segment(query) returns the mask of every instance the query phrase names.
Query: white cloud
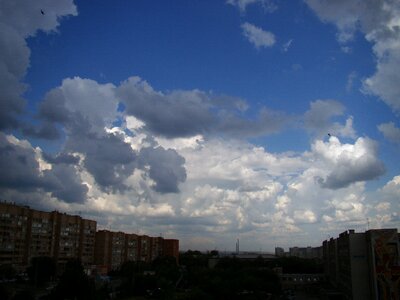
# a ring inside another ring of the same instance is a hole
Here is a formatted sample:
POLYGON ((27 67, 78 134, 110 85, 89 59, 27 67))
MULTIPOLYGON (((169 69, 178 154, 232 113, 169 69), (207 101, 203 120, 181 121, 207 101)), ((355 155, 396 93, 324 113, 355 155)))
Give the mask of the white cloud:
POLYGON ((346 91, 349 92, 353 89, 354 83, 354 82, 357 78, 358 77, 357 72, 353 71, 350 73, 349 74, 347 78, 346 91))
MULTIPOLYGON (((400 195, 400 175, 394 177, 392 177, 394 178, 387 183, 385 185, 380 191, 385 197, 390 197, 392 200, 399 199, 400 195)), ((398 200, 397 202, 399 204, 398 200)))
MULTIPOLYGON (((115 86, 112 84, 99 84, 93 80, 76 77, 64 79, 59 89, 60 93, 57 93, 57 97, 63 96, 65 102, 65 106, 67 110, 73 113, 79 113, 89 121, 94 130, 102 132, 105 127, 110 127, 117 117, 118 100, 117 99, 114 92, 115 86)), ((55 94, 54 92, 50 92, 49 95, 55 94)), ((53 99, 48 101, 54 101, 53 99)))
POLYGON ((339 1, 306 0, 307 4, 313 9, 322 21, 334 23, 338 29, 338 39, 340 43, 346 43, 352 40, 355 32, 359 30, 363 33, 366 39, 373 44, 373 50, 377 58, 377 70, 375 74, 363 81, 363 90, 367 93, 373 94, 378 96, 396 112, 400 112, 400 87, 398 83, 400 80, 400 75, 397 70, 400 63, 400 30, 398 30, 400 23, 400 1, 388 0, 379 1, 375 0, 361 1, 357 0, 339 1))
POLYGON ((375 209, 378 211, 388 211, 390 208, 390 203, 388 202, 383 202, 379 203, 379 204, 375 206, 375 209))
POLYGON ((151 85, 144 80, 136 76, 123 81, 116 89, 117 95, 126 106, 124 114, 133 116, 144 124, 143 130, 149 131, 156 136, 161 136, 168 139, 179 138, 188 138, 197 135, 222 135, 247 137, 264 135, 280 131, 291 121, 290 117, 281 112, 273 111, 264 107, 260 109, 259 113, 255 119, 249 119, 244 114, 247 104, 237 98, 215 95, 198 90, 175 90, 164 93, 153 89, 151 85))
POLYGON ((390 123, 383 123, 379 125, 378 126, 379 131, 383 134, 385 138, 392 142, 400 144, 400 128, 396 127, 394 123, 392 122, 388 122, 390 123))
POLYGON ((264 30, 252 24, 246 22, 241 25, 243 32, 243 34, 249 41, 251 43, 258 49, 262 47, 269 48, 267 47, 272 47, 275 43, 275 37, 273 33, 264 30))
POLYGON ((318 177, 318 182, 325 188, 336 189, 346 187, 355 182, 370 180, 378 177, 384 173, 385 169, 383 163, 378 159, 377 146, 375 142, 366 138, 358 138, 354 145, 348 144, 341 144, 339 140, 335 137, 330 137, 329 142, 325 143, 321 141, 317 141, 313 146, 313 150, 317 156, 323 157, 327 163, 331 165, 330 172, 324 177, 318 177))
POLYGON ((290 48, 293 42, 293 39, 288 40, 285 44, 282 45, 282 50, 285 52, 287 52, 290 48))
POLYGON ((345 109, 344 105, 339 102, 335 100, 317 100, 310 103, 310 108, 304 115, 304 120, 305 128, 319 137, 326 136, 329 134, 344 137, 348 137, 355 138, 356 134, 353 125, 353 118, 350 116, 348 116, 344 125, 343 125, 338 122, 333 122, 332 119, 342 116, 344 113, 345 109))
MULTIPOLYGON (((364 183, 355 183, 336 191, 324 188, 314 179, 318 176, 324 178, 335 170, 345 156, 351 162, 371 151, 367 141, 357 140, 354 145, 341 143, 337 138, 331 137, 329 142, 315 141, 309 152, 274 154, 246 142, 235 140, 209 139, 185 139, 170 143, 170 147, 184 157, 187 180, 180 185, 181 192, 175 195, 161 194, 153 191, 154 181, 146 175, 148 171, 137 169, 128 177, 124 179, 123 184, 131 188, 122 192, 116 191, 104 194, 91 173, 87 171, 82 159, 79 164, 78 175, 88 187, 87 200, 84 204, 74 204, 67 205, 52 198, 46 200, 50 207, 61 208, 66 211, 83 211, 86 216, 92 216, 99 221, 99 227, 110 227, 116 230, 134 230, 138 227, 147 234, 163 232, 168 230, 169 234, 190 243, 187 237, 208 239, 217 244, 229 245, 229 240, 234 240, 239 236, 251 240, 258 240, 262 247, 272 247, 265 245, 265 238, 287 238, 293 235, 311 234, 316 238, 324 234, 314 227, 311 232, 304 226, 315 223, 329 224, 329 228, 336 230, 345 224, 361 224, 368 214, 364 183)), ((138 151, 144 147, 143 142, 148 136, 141 139, 127 137, 125 141, 138 151)), ((397 192, 396 178, 384 188, 386 194, 397 192)))
POLYGON ((235 6, 239 8, 240 12, 244 13, 246 10, 247 6, 254 4, 259 4, 263 7, 264 11, 270 13, 274 12, 277 8, 277 5, 271 0, 227 0, 226 3, 235 6))
POLYGON ((294 219, 302 223, 314 223, 318 220, 317 219, 314 213, 310 210, 295 210, 294 213, 294 219))
POLYGON ((54 31, 58 27, 61 17, 69 15, 77 15, 76 8, 72 0, 48 1, 43 0, 37 1, 30 1, 17 0, 13 1, 0 1, 0 90, 2 91, 0 95, 0 129, 6 128, 19 127, 20 121, 17 116, 23 112, 25 104, 21 94, 26 90, 27 86, 19 81, 23 78, 29 65, 30 54, 30 50, 27 45, 25 39, 36 34, 37 31, 42 30, 46 32, 54 31), (46 16, 42 15, 40 9, 46 9, 46 16))

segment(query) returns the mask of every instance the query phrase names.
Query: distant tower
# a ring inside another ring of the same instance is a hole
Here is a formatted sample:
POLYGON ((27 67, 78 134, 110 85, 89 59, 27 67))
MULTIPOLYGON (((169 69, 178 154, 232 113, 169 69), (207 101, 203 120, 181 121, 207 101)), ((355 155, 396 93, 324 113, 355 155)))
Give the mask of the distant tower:
POLYGON ((239 241, 239 239, 237 239, 236 246, 236 254, 239 254, 240 250, 239 241))

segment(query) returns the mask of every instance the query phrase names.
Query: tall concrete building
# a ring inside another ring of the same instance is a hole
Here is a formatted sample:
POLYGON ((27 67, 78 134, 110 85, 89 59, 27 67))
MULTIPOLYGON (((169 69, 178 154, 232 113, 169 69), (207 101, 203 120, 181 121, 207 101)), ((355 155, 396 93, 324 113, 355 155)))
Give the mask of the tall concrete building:
MULTIPOLYGON (((17 267, 19 266, 26 265, 29 259, 30 243, 30 233, 32 226, 32 221, 31 212, 28 207, 18 206, 6 203, 0 202, 0 264, 11 264, 17 267)), ((40 246, 36 246, 36 247, 40 248, 40 246)))
POLYGON ((152 237, 145 235, 142 236, 134 234, 130 234, 122 232, 116 232, 105 230, 101 230, 96 233, 95 254, 95 263, 100 266, 102 266, 102 270, 108 271, 119 267, 123 263, 129 261, 137 261, 150 262, 161 256, 174 256, 178 262, 179 252, 179 240, 165 239, 161 237, 152 237))
POLYGON ((140 238, 138 235, 134 234, 127 234, 125 235, 126 239, 126 247, 125 260, 128 261, 138 261, 139 257, 139 242, 140 238))
POLYGON ((175 239, 164 239, 163 244, 163 254, 164 256, 168 256, 175 257, 178 263, 179 255, 179 240, 175 239))
POLYGON ((96 263, 101 269, 106 271, 117 268, 126 261, 137 261, 150 262, 161 256, 174 256, 178 262, 179 252, 179 241, 164 239, 160 237, 141 236, 134 234, 104 230, 96 231, 97 225, 96 221, 84 219, 79 216, 62 213, 56 211, 50 212, 38 211, 25 206, 21 206, 10 203, 0 202, 0 264, 11 264, 21 271, 28 267, 31 257, 48 256, 54 258, 59 265, 64 265, 68 260, 76 258, 80 259, 84 266, 89 268, 96 263))
POLYGON ((353 230, 349 230, 341 233, 337 239, 332 238, 328 241, 323 242, 323 254, 326 275, 329 281, 348 299, 399 299, 400 283, 400 276, 399 235, 396 229, 381 229, 377 230, 372 230, 362 233, 357 233, 353 230))
POLYGON ((311 259, 313 258, 317 258, 321 259, 322 257, 322 247, 313 247, 307 246, 309 247, 293 247, 289 248, 289 256, 303 258, 311 259))
POLYGON ((280 247, 275 247, 275 256, 280 257, 284 257, 285 255, 284 249, 280 247))
POLYGON ((126 259, 126 242, 125 233, 121 232, 114 232, 106 230, 101 230, 96 233, 95 246, 95 264, 105 266, 109 270, 118 268, 126 259))
POLYGON ((57 263, 62 264, 72 258, 79 258, 84 265, 93 264, 94 244, 97 221, 87 220, 77 216, 69 215, 55 211, 51 212, 38 211, 25 206, 16 205, 12 203, 0 202, 0 264, 11 264, 18 268, 23 268, 27 266, 31 258, 41 256, 46 256, 53 257, 57 263))

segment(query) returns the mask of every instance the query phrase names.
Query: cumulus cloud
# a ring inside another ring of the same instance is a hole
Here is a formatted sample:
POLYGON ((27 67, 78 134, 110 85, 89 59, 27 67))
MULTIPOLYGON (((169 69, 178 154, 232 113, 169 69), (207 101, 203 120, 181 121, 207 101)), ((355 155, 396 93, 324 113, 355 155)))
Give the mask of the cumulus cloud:
POLYGON ((267 47, 272 47, 275 43, 275 37, 273 33, 264 30, 254 25, 247 22, 241 25, 242 30, 244 35, 250 43, 254 45, 256 49, 260 49, 262 47, 269 48, 267 47))
POLYGON ((380 193, 386 198, 391 198, 391 200, 395 200, 399 205, 398 201, 400 194, 400 175, 396 176, 394 176, 389 182, 384 185, 382 189, 380 189, 380 193))
POLYGON ((318 177, 318 182, 322 187, 332 189, 337 189, 349 186, 351 184, 357 182, 371 180, 376 178, 385 173, 385 168, 382 162, 378 159, 377 152, 377 144, 372 140, 365 138, 358 138, 354 145, 348 144, 341 144, 336 137, 331 137, 327 143, 318 140, 313 146, 314 152, 328 161, 333 166, 325 178, 318 177))
POLYGON ((93 80, 76 77, 74 78, 68 78, 64 79, 60 87, 55 88, 47 93, 44 100, 40 106, 40 117, 50 122, 58 122, 62 124, 78 122, 76 119, 78 115, 86 122, 90 125, 90 131, 94 133, 103 133, 105 127, 110 127, 117 117, 118 101, 114 93, 115 86, 112 84, 100 84, 93 80))
POLYGON ((186 136, 194 135, 198 133, 203 133, 208 130, 208 126, 213 126, 216 122, 215 117, 209 111, 211 104, 206 94, 198 90, 188 91, 175 91, 166 95, 160 92, 155 91, 147 82, 142 80, 138 77, 131 77, 120 85, 118 89, 118 95, 126 106, 126 113, 134 116, 144 122, 150 131, 169 137, 186 136))
MULTIPOLYGON (((376 193, 383 199, 381 204, 370 205, 365 198, 365 181, 374 179, 384 172, 383 164, 378 159, 376 143, 366 138, 360 138, 352 143, 342 143, 334 136, 355 137, 351 116, 344 117, 344 106, 333 100, 318 100, 312 103, 304 118, 305 127, 317 137, 307 152, 272 153, 241 138, 267 135, 281 130, 296 118, 262 107, 254 118, 248 117, 249 106, 244 100, 196 90, 157 91, 148 83, 138 77, 131 77, 119 84, 102 84, 90 79, 75 77, 64 79, 61 84, 48 92, 38 107, 37 127, 22 126, 22 134, 49 139, 58 139, 61 145, 57 153, 50 154, 22 139, 0 133, 0 164, 6 172, 0 172, 0 197, 22 203, 32 201, 28 204, 45 209, 59 209, 70 212, 84 211, 85 216, 99 220, 99 227, 106 226, 128 231, 139 226, 143 233, 153 235, 163 232, 187 241, 204 241, 228 245, 240 235, 241 240, 263 245, 267 237, 278 241, 291 236, 304 237, 310 224, 319 223, 330 228, 341 228, 344 224, 359 224, 371 210, 379 212, 379 224, 388 224, 399 217, 389 210, 398 210, 399 180, 395 177, 376 193), (318 139, 329 132, 333 135, 328 142, 318 139), (201 232, 202 239, 195 235, 194 231, 201 232)), ((11 101, 2 99, 0 112, 3 129, 16 123, 16 116, 23 108, 22 94, 25 88, 20 82, 29 63, 29 51, 24 40, 38 29, 47 31, 56 29, 61 15, 76 15, 76 9, 71 1, 59 1, 53 4, 37 1, 23 5, 18 1, 19 8, 13 11, 10 5, 2 3, 1 12, 6 11, 5 18, 0 18, 1 42, 0 75, 4 93, 11 101), (40 8, 46 11, 47 20, 40 13, 40 8)), ((246 22, 255 47, 271 47, 275 42, 274 36, 246 22)), ((242 0, 228 2, 244 10, 252 3, 273 3, 268 1, 242 0)), ((313 239, 319 244, 321 239, 315 228, 313 239)))
POLYGON ((307 223, 315 223, 317 220, 315 214, 310 210, 295 210, 294 213, 294 219, 297 221, 307 223))
POLYGON ((246 10, 247 6, 254 4, 260 4, 263 8, 265 12, 269 12, 270 13, 274 12, 277 8, 277 6, 273 1, 269 0, 227 0, 226 3, 238 7, 238 8, 243 14, 246 10))
POLYGON ((373 50, 377 58, 377 70, 375 74, 363 81, 363 89, 364 91, 378 96, 396 112, 400 112, 400 88, 398 84, 400 80, 400 75, 397 71, 397 67, 400 63, 400 32, 399 28, 400 24, 400 2, 395 0, 390 0, 378 1, 374 0, 362 1, 357 0, 341 1, 305 0, 306 2, 316 13, 322 21, 334 23, 339 30, 338 37, 339 42, 344 43, 348 42, 352 40, 355 32, 359 30, 363 33, 366 39, 373 44, 373 50))
POLYGON ((138 77, 132 77, 117 86, 117 94, 126 107, 125 114, 134 117, 142 122, 142 126, 156 136, 162 136, 168 138, 190 137, 197 135, 207 135, 220 134, 238 137, 260 136, 280 131, 290 122, 291 118, 282 112, 273 111, 266 108, 261 109, 256 120, 250 120, 243 115, 247 107, 243 101, 226 101, 226 97, 214 96, 198 90, 186 91, 173 91, 165 94, 152 88, 150 84, 138 77))
MULTIPOLYGON (((183 166, 184 160, 172 150, 166 151, 162 148, 155 148, 149 147, 145 150, 138 151, 126 140, 126 135, 123 130, 114 131, 110 129, 113 123, 121 117, 118 108, 119 103, 116 93, 116 87, 111 84, 100 84, 92 80, 76 77, 64 79, 61 85, 47 93, 39 108, 39 117, 49 123, 61 124, 66 134, 66 139, 64 148, 66 152, 78 153, 82 155, 82 165, 93 177, 95 181, 104 192, 124 192, 132 187, 125 182, 133 173, 136 168, 140 168, 144 170, 149 167, 148 176, 156 182, 153 188, 157 191, 163 193, 178 191, 177 184, 185 180, 185 174, 183 166)), ((138 121, 131 123, 136 119, 129 117, 126 125, 133 130, 140 128, 138 121)), ((47 161, 55 163, 61 160, 74 159, 71 157, 59 156, 54 158, 46 157, 47 161)))
POLYGON ((353 117, 348 117, 344 125, 343 125, 338 122, 333 122, 333 118, 341 116, 344 114, 345 108, 340 102, 333 100, 317 100, 310 103, 310 108, 304 115, 304 120, 305 128, 320 137, 328 134, 340 136, 345 137, 350 137, 354 138, 356 135, 352 125, 353 123, 353 117))
POLYGON ((80 157, 72 154, 64 153, 60 153, 56 155, 52 155, 45 153, 42 154, 42 155, 46 162, 53 164, 73 164, 75 165, 79 163, 80 161, 80 157))
POLYGON ((379 131, 383 134, 386 139, 392 142, 400 144, 400 128, 396 127, 394 123, 392 122, 388 122, 390 123, 383 123, 379 125, 378 126, 379 131))
MULTIPOLYGON (((342 226, 339 222, 361 222, 368 213, 363 194, 364 188, 362 183, 354 183, 335 191, 323 187, 314 179, 318 176, 325 178, 340 165, 340 152, 348 148, 350 160, 355 160, 360 151, 351 151, 353 146, 369 151, 367 146, 357 146, 350 144, 342 144, 335 138, 329 142, 318 141, 326 146, 335 142, 330 151, 317 147, 315 143, 310 152, 274 154, 246 142, 232 139, 201 138, 181 140, 169 144, 169 149, 157 145, 157 141, 150 138, 136 139, 124 134, 122 127, 120 131, 112 130, 112 134, 131 146, 136 156, 134 160, 137 165, 129 176, 121 174, 125 179, 120 182, 132 188, 123 191, 109 189, 106 194, 85 161, 87 155, 98 155, 89 151, 78 155, 76 150, 55 155, 42 155, 49 166, 40 168, 36 162, 34 177, 38 177, 37 172, 52 171, 58 179, 67 176, 56 169, 59 165, 77 170, 76 176, 88 189, 84 207, 71 206, 64 209, 86 210, 88 214, 95 214, 102 226, 108 224, 114 228, 128 228, 139 225, 147 234, 169 231, 174 235, 184 236, 193 235, 193 231, 202 228, 202 236, 220 244, 220 234, 223 233, 225 244, 240 234, 242 239, 255 240, 259 235, 277 238, 294 234, 300 235, 308 224, 323 222, 333 226, 342 226), (179 185, 180 194, 169 194, 178 190, 179 185)), ((48 190, 53 196, 71 199, 62 194, 66 189, 48 190)), ((97 142, 90 140, 93 145, 97 142)))
POLYGON ((26 89, 26 85, 20 81, 24 76, 29 65, 30 50, 27 46, 25 39, 30 36, 33 36, 39 29, 47 32, 56 30, 59 24, 60 18, 65 16, 78 14, 72 0, 64 0, 55 2, 41 1, 32 1, 28 2, 16 0, 17 1, 2 1, 0 4, 0 90, 2 91, 0 97, 0 129, 20 126, 18 119, 18 115, 24 110, 25 102, 22 96, 26 89), (46 15, 44 16, 40 13, 40 9, 46 9, 46 15))
POLYGON ((151 148, 147 147, 142 149, 139 154, 139 165, 149 168, 149 176, 155 183, 155 190, 162 193, 176 193, 179 191, 178 187, 178 183, 186 181, 186 171, 184 167, 185 159, 174 150, 170 149, 166 150, 161 147, 151 148))
POLYGON ((12 136, 7 136, 0 132, 0 165, 8 172, 1 172, 0 176, 1 194, 5 194, 10 190, 15 190, 25 193, 36 192, 41 190, 51 193, 52 196, 66 202, 75 202, 82 203, 86 200, 87 186, 80 181, 77 170, 74 166, 66 164, 60 161, 59 164, 54 165, 49 169, 41 170, 37 156, 40 155, 27 141, 19 140, 12 136))

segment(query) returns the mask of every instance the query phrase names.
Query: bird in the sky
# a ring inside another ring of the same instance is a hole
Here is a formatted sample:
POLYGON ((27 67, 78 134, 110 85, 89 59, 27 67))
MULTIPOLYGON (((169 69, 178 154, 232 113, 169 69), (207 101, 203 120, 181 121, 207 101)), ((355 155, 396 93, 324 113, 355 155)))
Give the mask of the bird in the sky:
POLYGON ((42 15, 45 15, 45 12, 41 9, 40 11, 42 15))

